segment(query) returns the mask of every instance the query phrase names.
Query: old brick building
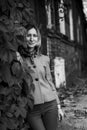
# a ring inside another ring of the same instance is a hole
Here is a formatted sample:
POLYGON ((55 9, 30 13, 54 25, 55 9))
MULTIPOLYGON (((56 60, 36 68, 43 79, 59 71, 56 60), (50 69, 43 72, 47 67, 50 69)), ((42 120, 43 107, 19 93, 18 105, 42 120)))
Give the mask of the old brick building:
MULTIPOLYGON (((83 9, 82 2, 81 0, 78 2, 74 0, 46 0, 42 1, 38 0, 36 6, 35 5, 37 12, 36 17, 37 21, 41 28, 42 33, 42 37, 43 53, 47 54, 49 55, 51 59, 53 59, 58 56, 59 57, 63 57, 65 60, 65 64, 66 78, 69 79, 71 74, 76 71, 80 75, 84 68, 86 63, 86 46, 86 29, 85 31, 86 25, 85 18, 83 13, 83 9)), ((75 74, 77 74, 76 72, 75 74)))

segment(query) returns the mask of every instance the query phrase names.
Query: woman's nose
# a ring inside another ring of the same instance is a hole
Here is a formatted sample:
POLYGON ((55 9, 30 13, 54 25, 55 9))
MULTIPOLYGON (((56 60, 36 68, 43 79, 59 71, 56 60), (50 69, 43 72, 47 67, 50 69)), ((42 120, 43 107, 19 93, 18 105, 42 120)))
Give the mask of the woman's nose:
POLYGON ((30 38, 31 42, 33 39, 33 35, 31 35, 30 38))

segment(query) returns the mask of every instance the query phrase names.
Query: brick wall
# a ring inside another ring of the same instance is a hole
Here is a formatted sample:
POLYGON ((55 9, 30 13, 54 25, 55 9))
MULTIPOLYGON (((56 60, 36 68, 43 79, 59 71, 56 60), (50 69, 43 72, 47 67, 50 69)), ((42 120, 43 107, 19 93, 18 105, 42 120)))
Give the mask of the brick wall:
MULTIPOLYGON (((69 76, 70 75, 75 71, 77 71, 75 72, 79 71, 79 55, 77 51, 76 52, 75 48, 69 45, 64 43, 65 42, 60 41, 60 39, 54 38, 53 37, 51 38, 48 37, 47 40, 47 53, 51 59, 51 68, 52 76, 54 76, 53 71, 54 67, 53 69, 54 62, 53 64, 53 60, 56 56, 61 57, 65 59, 65 66, 66 80, 69 76)), ((53 79, 54 81, 54 78, 53 79)))

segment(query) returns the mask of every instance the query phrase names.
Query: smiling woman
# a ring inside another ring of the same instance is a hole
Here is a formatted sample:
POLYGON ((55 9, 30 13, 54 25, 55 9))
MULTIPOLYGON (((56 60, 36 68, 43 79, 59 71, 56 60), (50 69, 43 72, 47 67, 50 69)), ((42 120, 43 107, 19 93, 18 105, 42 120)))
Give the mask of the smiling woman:
POLYGON ((26 29, 27 29, 26 37, 25 37, 27 45, 26 47, 23 46, 19 47, 19 49, 18 50, 21 55, 22 56, 24 65, 27 66, 28 69, 27 70, 25 66, 25 70, 32 78, 35 89, 31 93, 34 99, 34 104, 33 109, 28 109, 27 119, 30 125, 33 129, 34 130, 56 130, 57 124, 57 117, 61 115, 63 118, 63 113, 60 106, 60 102, 57 94, 56 89, 52 81, 52 79, 49 64, 50 64, 50 60, 48 56, 41 54, 40 48, 41 46, 41 38, 40 33, 37 27, 33 25, 28 25, 26 29))

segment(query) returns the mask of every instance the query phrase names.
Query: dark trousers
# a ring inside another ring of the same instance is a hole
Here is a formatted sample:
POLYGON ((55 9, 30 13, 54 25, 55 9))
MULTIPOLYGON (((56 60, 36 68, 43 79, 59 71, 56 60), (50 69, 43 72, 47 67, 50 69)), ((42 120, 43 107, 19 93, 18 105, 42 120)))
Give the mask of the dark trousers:
POLYGON ((29 109, 28 117, 28 121, 33 130, 56 130, 57 126, 57 121, 58 113, 56 100, 48 102, 47 102, 43 104, 35 105, 33 109, 33 110, 30 111, 29 109))

